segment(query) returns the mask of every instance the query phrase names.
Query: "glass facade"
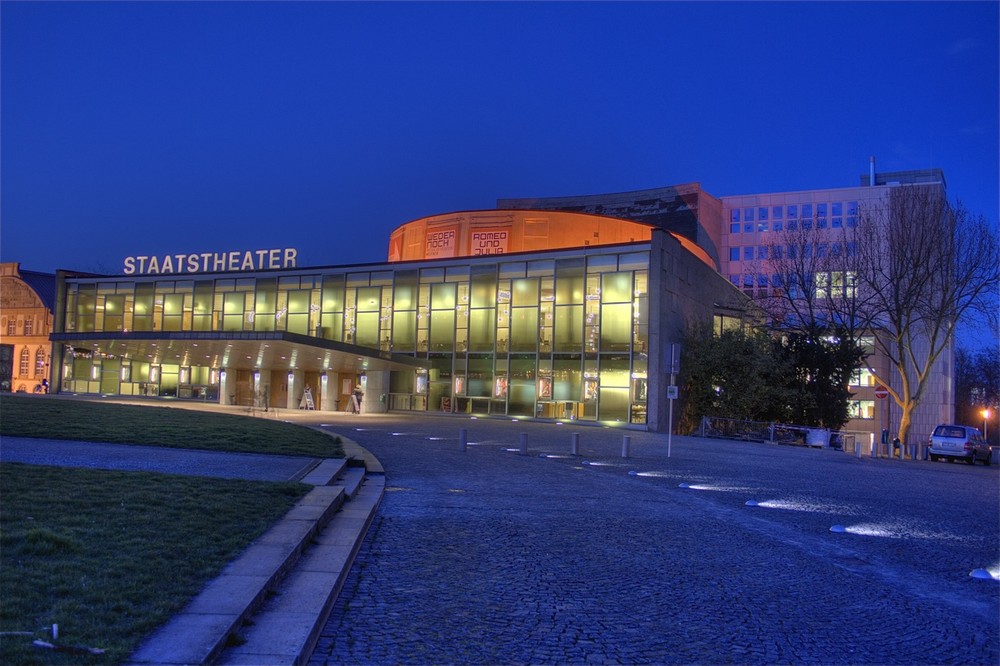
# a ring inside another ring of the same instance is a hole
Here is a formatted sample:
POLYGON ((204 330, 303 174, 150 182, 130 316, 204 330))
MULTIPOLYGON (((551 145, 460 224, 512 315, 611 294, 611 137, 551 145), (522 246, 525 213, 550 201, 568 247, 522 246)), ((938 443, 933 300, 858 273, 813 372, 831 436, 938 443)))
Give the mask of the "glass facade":
MULTIPOLYGON (((276 273, 88 278, 67 278, 63 316, 65 334, 190 333, 239 334, 268 332, 297 334, 365 347, 373 354, 389 352, 427 360, 429 371, 391 371, 389 408, 645 423, 648 331, 648 246, 632 247, 626 252, 596 251, 525 258, 458 259, 445 263, 288 270, 276 273)), ((93 393, 217 398, 220 367, 158 363, 107 357, 77 349, 66 354, 62 372, 64 390, 93 393)))

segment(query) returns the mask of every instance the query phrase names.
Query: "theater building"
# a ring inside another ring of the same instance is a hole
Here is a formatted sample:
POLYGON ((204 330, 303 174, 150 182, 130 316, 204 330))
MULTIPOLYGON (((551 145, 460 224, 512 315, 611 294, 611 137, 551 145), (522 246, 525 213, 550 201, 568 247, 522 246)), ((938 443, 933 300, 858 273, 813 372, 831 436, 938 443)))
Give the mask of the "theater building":
POLYGON ((249 406, 292 408, 304 406, 307 389, 316 410, 345 411, 356 385, 363 391, 362 411, 436 411, 614 423, 658 430, 666 430, 672 349, 690 324, 742 316, 750 299, 718 271, 718 233, 713 239, 693 208, 679 198, 670 216, 641 221, 593 213, 517 208, 462 212, 421 218, 402 225, 391 233, 386 263, 298 268, 294 249, 126 259, 122 276, 59 273, 53 340, 55 390, 106 395, 161 396, 249 406))
MULTIPOLYGON (((427 411, 602 422, 666 431, 673 354, 690 324, 713 322, 717 329, 738 323, 776 286, 766 254, 785 229, 810 228, 819 232, 814 251, 831 251, 857 224, 860 209, 881 203, 895 187, 932 186, 945 197, 944 175, 936 169, 875 174, 874 163, 853 187, 713 197, 695 183, 628 192, 579 196, 499 200, 495 210, 465 211, 425 217, 402 224, 390 234, 386 262, 345 266, 298 267, 294 248, 125 258, 121 275, 58 274, 54 315, 51 382, 58 391, 203 400, 244 406, 293 408, 308 406, 327 411, 348 410, 353 390, 362 388, 361 411, 427 411)), ((863 369, 853 379, 850 430, 874 434, 898 420, 892 401, 879 400, 873 376, 863 369)), ((951 421, 954 408, 950 348, 935 367, 933 386, 913 417, 913 439, 925 439, 935 423, 951 421)), ((841 289, 849 280, 833 275, 815 275, 816 288, 841 289)), ((884 357, 870 360, 886 376, 892 376, 884 357)))

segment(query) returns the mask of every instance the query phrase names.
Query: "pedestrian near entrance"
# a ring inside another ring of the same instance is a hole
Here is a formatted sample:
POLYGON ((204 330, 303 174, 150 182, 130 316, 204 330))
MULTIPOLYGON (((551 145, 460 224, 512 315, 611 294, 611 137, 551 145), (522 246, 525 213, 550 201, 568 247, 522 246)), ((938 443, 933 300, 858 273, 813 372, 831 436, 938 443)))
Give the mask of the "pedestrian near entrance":
POLYGON ((348 411, 350 413, 361 413, 361 403, 364 395, 359 384, 353 390, 349 404, 348 411))

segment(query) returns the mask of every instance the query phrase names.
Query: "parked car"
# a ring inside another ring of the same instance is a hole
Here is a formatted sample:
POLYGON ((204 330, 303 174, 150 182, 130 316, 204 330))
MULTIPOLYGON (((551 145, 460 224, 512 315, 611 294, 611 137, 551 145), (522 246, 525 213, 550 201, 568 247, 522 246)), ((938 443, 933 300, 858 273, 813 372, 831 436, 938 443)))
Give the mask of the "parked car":
POLYGON ((950 460, 963 460, 969 464, 975 464, 976 460, 981 460, 986 466, 991 464, 991 450, 978 428, 960 425, 942 424, 935 428, 930 438, 928 454, 932 462, 943 458, 950 460))

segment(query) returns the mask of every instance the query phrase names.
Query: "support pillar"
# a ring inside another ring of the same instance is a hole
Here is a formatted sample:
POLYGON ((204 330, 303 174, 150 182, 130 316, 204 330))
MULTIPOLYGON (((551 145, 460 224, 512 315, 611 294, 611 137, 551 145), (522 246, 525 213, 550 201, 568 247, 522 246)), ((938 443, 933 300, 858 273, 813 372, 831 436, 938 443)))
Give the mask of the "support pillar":
POLYGON ((388 398, 390 382, 390 371, 385 371, 373 372, 369 371, 366 374, 366 380, 364 388, 364 395, 362 407, 362 413, 385 413, 388 409, 388 398))
POLYGON ((222 367, 219 374, 219 404, 224 406, 233 405, 233 396, 231 395, 232 387, 234 387, 236 379, 234 371, 222 367))
POLYGON ((320 407, 322 411, 329 412, 334 412, 339 411, 338 406, 339 390, 338 385, 339 377, 337 372, 327 372, 320 375, 320 407))
POLYGON ((292 370, 287 373, 287 403, 286 407, 289 409, 295 409, 299 408, 303 396, 303 392, 305 388, 303 372, 300 370, 292 370))

